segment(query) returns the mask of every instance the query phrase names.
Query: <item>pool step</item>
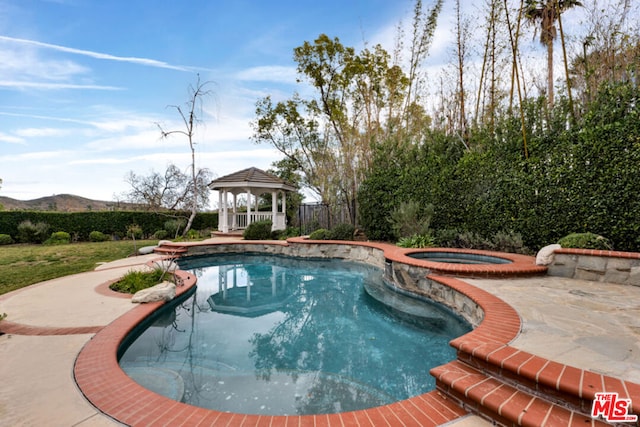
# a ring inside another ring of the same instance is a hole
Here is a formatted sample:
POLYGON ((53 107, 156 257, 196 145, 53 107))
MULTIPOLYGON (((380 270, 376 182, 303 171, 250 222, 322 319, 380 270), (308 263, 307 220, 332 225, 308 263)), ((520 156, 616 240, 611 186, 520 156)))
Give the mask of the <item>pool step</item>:
POLYGON ((188 248, 184 246, 170 245, 166 245, 164 244, 159 246, 154 249, 154 253, 165 255, 178 257, 188 252, 188 248))
POLYGON ((436 389, 458 402, 460 406, 471 412, 486 418, 503 426, 586 426, 603 427, 609 425, 597 420, 593 420, 588 414, 566 405, 558 398, 549 399, 545 396, 523 387, 517 388, 505 379, 480 370, 460 360, 456 360, 447 364, 432 369, 431 373, 436 379, 436 389))

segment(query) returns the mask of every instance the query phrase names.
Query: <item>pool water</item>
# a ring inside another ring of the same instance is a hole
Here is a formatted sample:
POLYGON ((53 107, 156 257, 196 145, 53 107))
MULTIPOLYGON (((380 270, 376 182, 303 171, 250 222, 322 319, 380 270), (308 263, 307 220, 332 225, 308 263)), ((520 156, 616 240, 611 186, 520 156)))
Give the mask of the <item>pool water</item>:
POLYGON ((435 304, 413 304, 409 315, 380 302, 382 271, 367 265, 338 260, 305 259, 256 254, 231 254, 203 257, 189 257, 180 261, 181 269, 193 271, 198 278, 197 290, 188 298, 163 308, 147 328, 138 330, 121 350, 120 365, 132 378, 147 388, 177 400, 204 408, 248 414, 282 415, 335 413, 384 405, 432 390, 436 384, 428 371, 455 358, 455 351, 447 344, 450 340, 471 330, 469 325, 458 316, 435 304), (365 291, 365 287, 376 289, 374 299, 365 291))
POLYGON ((432 251, 427 251, 423 252, 413 252, 406 255, 412 258, 435 262, 462 264, 508 264, 512 262, 511 260, 494 256, 480 254, 461 252, 454 252, 440 251, 436 252, 432 251))

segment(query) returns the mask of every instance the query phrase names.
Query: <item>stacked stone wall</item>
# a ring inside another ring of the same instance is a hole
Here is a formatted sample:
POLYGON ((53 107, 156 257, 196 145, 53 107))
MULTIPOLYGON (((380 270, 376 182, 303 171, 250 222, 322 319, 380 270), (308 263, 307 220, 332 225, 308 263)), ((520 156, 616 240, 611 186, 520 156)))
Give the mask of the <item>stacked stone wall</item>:
POLYGON ((561 249, 555 252, 553 261, 548 267, 548 274, 550 275, 584 280, 640 286, 640 254, 623 252, 605 251, 593 251, 561 249))

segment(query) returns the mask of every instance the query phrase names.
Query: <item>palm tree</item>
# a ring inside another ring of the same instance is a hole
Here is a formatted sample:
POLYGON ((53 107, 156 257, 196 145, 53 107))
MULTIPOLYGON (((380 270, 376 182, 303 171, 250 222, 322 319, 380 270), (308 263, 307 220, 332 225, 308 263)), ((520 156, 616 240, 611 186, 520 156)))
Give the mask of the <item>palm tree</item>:
POLYGON ((553 44, 557 35, 555 23, 559 18, 561 13, 573 7, 582 5, 578 0, 525 0, 524 8, 525 16, 532 22, 540 22, 540 43, 547 47, 548 87, 547 91, 549 108, 553 108, 554 98, 553 61, 553 44))

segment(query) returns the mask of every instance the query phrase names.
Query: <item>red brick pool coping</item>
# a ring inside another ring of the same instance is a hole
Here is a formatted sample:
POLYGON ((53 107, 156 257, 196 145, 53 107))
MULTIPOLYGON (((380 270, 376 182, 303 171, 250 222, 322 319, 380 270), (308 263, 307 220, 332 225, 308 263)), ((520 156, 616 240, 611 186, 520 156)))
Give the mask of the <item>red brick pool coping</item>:
MULTIPOLYGON (((74 368, 74 377, 82 393, 96 408, 117 421, 134 426, 218 426, 377 426, 381 425, 437 426, 467 414, 456 402, 438 391, 434 391, 389 405, 366 410, 336 414, 299 416, 264 416, 227 413, 195 407, 160 396, 142 387, 129 378, 117 364, 117 351, 120 343, 136 326, 160 307, 162 303, 152 303, 137 306, 102 329, 87 343, 78 356, 74 368)), ((472 358, 513 373, 516 378, 529 379, 559 393, 572 393, 584 399, 592 399, 597 391, 615 391, 623 398, 631 399, 634 413, 638 412, 640 401, 640 385, 565 365, 513 348, 508 344, 520 333, 521 321, 517 312, 502 300, 457 278, 442 276, 438 274, 455 275, 460 265, 452 264, 448 266, 437 265, 429 277, 464 294, 480 306, 484 312, 484 319, 473 331, 452 341, 451 345, 458 350, 458 358, 472 358)), ((603 425, 597 421, 548 404, 535 397, 525 406, 529 411, 523 411, 515 393, 504 394, 508 388, 479 377, 473 372, 464 372, 454 362, 431 370, 439 383, 455 374, 455 381, 465 396, 471 395, 488 407, 494 401, 501 402, 496 411, 505 416, 511 411, 518 411, 525 425, 543 425, 546 419, 561 421, 552 425, 603 425)), ((464 266, 463 274, 484 277, 505 277, 510 275, 504 270, 495 267, 520 265, 524 270, 511 272, 514 276, 539 274, 541 269, 532 267, 532 257, 519 257, 510 264, 464 266), (480 267, 479 272, 474 272, 472 267, 480 267)), ((407 250, 386 244, 341 242, 345 244, 374 247, 383 251, 385 258, 414 265, 443 264, 414 259, 406 256, 407 250)), ((186 272, 179 272, 185 284, 177 290, 179 296, 195 285, 195 277, 186 272)), ((45 328, 28 327, 33 335, 45 328)), ((495 253, 480 251, 480 254, 495 256, 495 253)), ((64 330, 47 332, 63 334, 64 330)), ((483 413, 483 407, 474 409, 483 413)), ((327 243, 307 241, 303 243, 327 243)), ((7 325, 3 320, 3 332, 7 325)))
POLYGON ((636 259, 640 259, 640 253, 634 252, 613 251, 609 250, 584 249, 570 248, 560 248, 554 250, 554 253, 559 254, 582 255, 589 256, 602 257, 613 258, 636 259))

